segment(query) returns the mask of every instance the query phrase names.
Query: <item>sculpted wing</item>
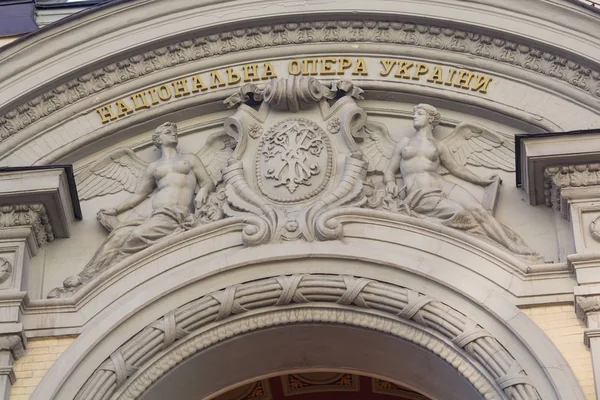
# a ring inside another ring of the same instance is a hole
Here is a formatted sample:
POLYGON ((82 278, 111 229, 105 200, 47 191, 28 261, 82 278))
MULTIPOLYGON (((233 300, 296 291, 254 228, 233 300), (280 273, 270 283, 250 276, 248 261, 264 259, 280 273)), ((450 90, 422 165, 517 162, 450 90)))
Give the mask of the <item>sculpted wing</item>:
MULTIPOLYGON (((481 166, 493 169, 500 169, 509 172, 514 172, 514 138, 510 136, 495 132, 474 123, 460 123, 456 127, 452 134, 441 141, 447 146, 457 163, 464 166, 468 165, 481 166)), ((446 169, 441 167, 438 173, 449 173, 446 169)))
POLYGON ((80 200, 87 200, 99 196, 116 193, 125 190, 131 193, 135 191, 138 179, 144 172, 148 165, 147 163, 137 157, 131 149, 127 148, 118 148, 84 169, 76 175, 76 183, 80 200))
POLYGON ((197 154, 207 170, 216 186, 223 178, 222 171, 227 165, 227 163, 231 156, 237 142, 230 136, 223 132, 217 133, 210 135, 205 145, 197 154))
POLYGON ((378 122, 367 122, 364 127, 359 130, 354 136, 355 137, 359 148, 368 161, 368 172, 383 172, 389 160, 391 159, 396 142, 390 136, 386 125, 378 122))

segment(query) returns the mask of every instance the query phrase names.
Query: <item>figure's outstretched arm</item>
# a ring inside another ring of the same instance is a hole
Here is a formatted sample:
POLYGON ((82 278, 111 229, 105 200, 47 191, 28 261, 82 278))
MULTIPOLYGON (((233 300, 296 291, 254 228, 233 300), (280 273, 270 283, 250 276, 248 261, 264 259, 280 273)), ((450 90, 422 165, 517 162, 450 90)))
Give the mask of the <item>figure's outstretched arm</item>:
POLYGON ((144 201, 154 190, 156 183, 153 174, 153 169, 149 166, 139 180, 137 186, 135 193, 133 194, 121 204, 112 209, 104 210, 106 209, 102 209, 98 212, 110 215, 117 215, 138 205, 144 201))
POLYGON ((200 188, 196 196, 195 201, 195 205, 196 209, 201 208, 206 202, 211 191, 214 189, 215 185, 213 181, 200 158, 194 154, 190 154, 189 158, 192 165, 192 170, 195 176, 197 181, 200 188))
POLYGON ((495 178, 492 177, 488 178, 483 178, 475 174, 465 167, 466 166, 461 165, 455 161, 446 145, 440 142, 435 143, 439 153, 441 163, 452 175, 471 183, 482 186, 486 186, 494 182, 495 178))

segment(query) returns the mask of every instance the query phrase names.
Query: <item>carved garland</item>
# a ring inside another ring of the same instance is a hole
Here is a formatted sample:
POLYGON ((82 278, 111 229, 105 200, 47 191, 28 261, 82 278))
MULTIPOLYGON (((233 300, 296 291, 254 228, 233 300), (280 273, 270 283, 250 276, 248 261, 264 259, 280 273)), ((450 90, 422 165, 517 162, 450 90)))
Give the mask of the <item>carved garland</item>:
POLYGON ((0 118, 0 142, 35 122, 73 103, 118 84, 170 67, 218 55, 259 48, 308 43, 347 42, 369 42, 402 44, 470 54, 513 65, 553 77, 600 98, 600 72, 575 62, 530 46, 495 37, 449 28, 388 21, 364 21, 324 21, 281 24, 244 29, 210 35, 184 41, 133 56, 88 73, 55 88, 9 111, 0 118))
POLYGON ((499 341, 467 316, 439 301, 409 289, 368 279, 349 276, 300 274, 289 276, 279 276, 232 286, 205 296, 170 312, 144 329, 113 353, 90 377, 75 399, 91 400, 108 398, 118 392, 121 399, 136 399, 148 387, 175 366, 201 349, 237 334, 271 325, 307 321, 333 322, 360 325, 402 336, 429 349, 455 366, 482 394, 485 399, 497 398, 495 391, 483 374, 462 361, 465 352, 484 368, 486 374, 494 378, 497 386, 503 390, 508 398, 519 400, 541 399, 539 394, 519 364, 499 341), (194 335, 194 331, 200 331, 209 324, 251 311, 267 308, 276 306, 278 310, 248 317, 247 321, 233 318, 211 331, 194 335), (406 334, 406 330, 390 328, 404 320, 427 329, 406 334), (379 314, 362 314, 359 322, 349 316, 354 312, 346 307, 371 311, 379 314), (310 307, 314 303, 331 304, 344 307, 324 310, 310 307), (166 349, 170 349, 167 355, 151 363, 153 358, 166 349), (297 308, 293 305, 308 304, 303 308, 297 308), (444 340, 452 342, 455 346, 449 347, 444 340), (433 330, 439 338, 426 332, 433 330))

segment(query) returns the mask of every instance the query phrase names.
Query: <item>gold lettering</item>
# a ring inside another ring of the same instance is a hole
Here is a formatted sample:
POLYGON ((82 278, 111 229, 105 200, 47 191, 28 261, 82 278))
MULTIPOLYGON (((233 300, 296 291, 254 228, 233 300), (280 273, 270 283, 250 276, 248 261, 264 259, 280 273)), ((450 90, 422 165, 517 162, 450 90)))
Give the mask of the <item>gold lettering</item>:
POLYGON ((463 70, 460 70, 459 73, 458 77, 458 81, 454 83, 454 86, 457 87, 465 89, 469 89, 470 84, 471 80, 474 76, 475 75, 471 72, 463 70))
POLYGON ((452 68, 450 68, 449 71, 449 75, 447 79, 444 83, 444 84, 449 86, 452 85, 452 81, 456 72, 457 72, 456 69, 452 68))
POLYGON ((220 76, 217 71, 212 71, 210 72, 211 76, 211 83, 210 88, 213 89, 219 87, 227 86, 223 80, 220 76))
POLYGON ((442 68, 439 66, 435 66, 433 71, 431 75, 427 78, 427 81, 430 82, 439 84, 443 84, 442 75, 442 68))
POLYGON ((116 119, 117 119, 117 117, 112 111, 112 105, 108 104, 97 109, 96 111, 98 112, 102 119, 102 123, 104 124, 116 119))
POLYGON ((303 59, 303 66, 302 75, 316 75, 317 73, 317 59, 315 58, 306 58, 308 59, 303 59), (309 73, 309 64, 311 66, 311 70, 309 73))
POLYGON ((208 88, 204 83, 199 75, 194 75, 193 77, 192 75, 193 86, 192 93, 196 93, 200 91, 204 91, 208 90, 208 88))
POLYGON ((266 80, 270 79, 274 79, 278 78, 271 63, 270 62, 266 62, 265 64, 264 62, 264 71, 262 77, 261 75, 261 79, 266 80))
POLYGON ((397 62, 398 66, 398 69, 395 75, 395 77, 399 78, 410 79, 411 77, 408 71, 413 65, 413 63, 411 62, 403 61, 399 61, 397 62))
POLYGON ((337 73, 336 72, 333 68, 333 63, 336 63, 337 59, 335 58, 327 57, 321 59, 321 65, 320 74, 323 75, 334 75, 337 73))
POLYGON ((127 105, 123 100, 118 100, 114 103, 117 107, 118 111, 118 118, 123 117, 127 114, 131 114, 135 111, 127 105))
POLYGON ((365 60, 362 58, 358 58, 357 61, 356 65, 352 72, 352 75, 368 75, 368 73, 365 60))
POLYGON ((476 91, 478 91, 482 93, 487 93, 487 88, 489 84, 492 80, 492 77, 488 77, 481 75, 477 75, 476 80, 476 81, 471 89, 471 90, 476 91))
POLYGON ((385 77, 389 75, 393 67, 396 63, 396 61, 394 60, 380 60, 381 63, 384 69, 384 71, 380 71, 380 75, 385 77))
POLYGON ((344 74, 346 69, 350 68, 352 65, 352 61, 348 58, 339 58, 339 68, 337 74, 342 75, 344 74))
POLYGON ((226 70, 228 77, 228 85, 233 85, 239 83, 241 80, 241 76, 237 73, 233 71, 233 68, 227 68, 226 70))
POLYGON ((166 85, 162 85, 158 87, 158 97, 163 101, 167 101, 171 99, 172 94, 168 86, 166 85))
POLYGON ((291 60, 288 66, 288 70, 290 74, 296 76, 300 74, 301 72, 300 62, 297 60, 291 60))
POLYGON ((150 94, 151 99, 152 101, 152 105, 156 105, 160 103, 159 102, 157 96, 156 88, 150 88, 147 93, 150 94))
POLYGON ((175 94, 174 97, 180 97, 185 96, 190 94, 190 92, 187 87, 187 79, 181 79, 171 82, 171 83, 174 89, 175 94))
POLYGON ((413 80, 419 80, 420 78, 420 76, 424 75, 429 71, 429 67, 427 65, 419 63, 415 64, 415 72, 413 76, 412 77, 413 80))
POLYGON ((150 104, 147 101, 147 99, 145 95, 145 91, 141 91, 130 96, 133 102, 135 107, 135 111, 137 111, 143 109, 150 108, 150 104))
POLYGON ((244 82, 246 82, 255 81, 260 79, 257 72, 258 68, 258 64, 248 64, 242 66, 244 73, 244 82))

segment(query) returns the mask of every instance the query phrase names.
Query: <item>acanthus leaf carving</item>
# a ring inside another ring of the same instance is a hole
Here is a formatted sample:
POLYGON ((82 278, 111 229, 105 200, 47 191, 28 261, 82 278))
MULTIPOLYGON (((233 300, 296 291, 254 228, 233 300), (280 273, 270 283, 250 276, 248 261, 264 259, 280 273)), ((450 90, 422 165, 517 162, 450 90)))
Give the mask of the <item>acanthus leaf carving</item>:
POLYGON ((18 205, 10 205, 0 206, 0 228, 6 227, 31 226, 37 245, 41 247, 54 240, 54 233, 44 206, 43 204, 22 204, 18 205))

